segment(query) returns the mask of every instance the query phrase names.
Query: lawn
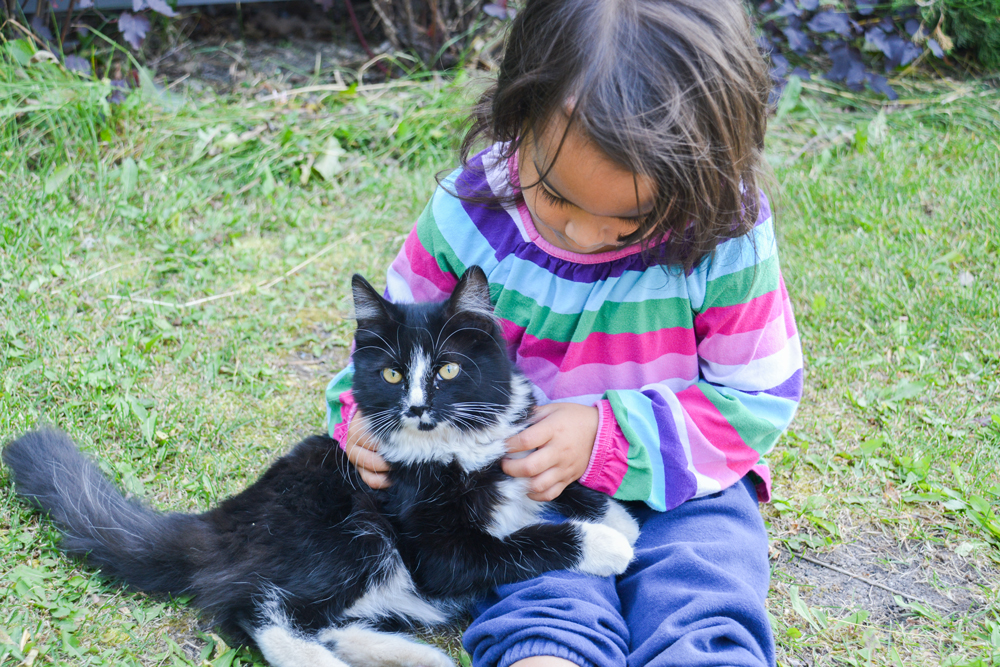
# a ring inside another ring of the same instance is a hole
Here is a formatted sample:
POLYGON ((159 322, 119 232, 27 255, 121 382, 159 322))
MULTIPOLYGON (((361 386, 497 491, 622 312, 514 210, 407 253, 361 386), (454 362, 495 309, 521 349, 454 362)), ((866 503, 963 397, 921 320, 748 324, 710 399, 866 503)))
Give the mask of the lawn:
MULTIPOLYGON (((388 86, 282 95, 200 92, 184 83, 167 90, 147 78, 119 104, 108 104, 109 84, 77 77, 5 47, 0 67, 0 442, 45 422, 65 428, 126 490, 165 510, 196 511, 243 487, 299 438, 323 428, 325 382, 345 361, 352 332, 348 281, 358 271, 378 283, 434 187, 436 172, 453 167, 465 107, 484 83, 474 76, 416 78, 388 86)), ((807 361, 806 398, 789 433, 771 456, 777 498, 764 509, 772 537, 772 612, 781 665, 991 665, 1000 662, 1000 474, 1000 286, 1000 92, 991 81, 916 81, 899 83, 903 101, 890 107, 813 81, 790 87, 771 125, 768 150, 785 278, 796 309, 807 361)), ((228 647, 180 601, 133 595, 58 554, 56 532, 14 499, 6 471, 0 469, 0 664, 254 665, 254 654, 228 647)))

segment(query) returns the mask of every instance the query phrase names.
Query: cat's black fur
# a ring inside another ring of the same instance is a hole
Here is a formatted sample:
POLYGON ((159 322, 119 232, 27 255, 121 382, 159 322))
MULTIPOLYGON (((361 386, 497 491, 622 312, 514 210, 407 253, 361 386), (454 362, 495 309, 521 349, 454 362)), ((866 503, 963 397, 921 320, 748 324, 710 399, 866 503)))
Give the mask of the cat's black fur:
POLYGON ((391 305, 357 275, 353 283, 358 326, 356 337, 354 395, 391 468, 389 489, 373 490, 363 482, 337 442, 326 434, 307 438, 269 468, 252 486, 202 515, 161 514, 126 498, 57 430, 42 430, 24 435, 4 448, 3 459, 13 472, 18 493, 46 511, 63 531, 62 548, 141 591, 194 595, 193 601, 237 641, 255 641, 273 665, 450 665, 436 650, 371 630, 451 623, 473 599, 498 585, 526 579, 553 569, 571 568, 604 575, 622 572, 632 553, 622 533, 635 541, 635 523, 605 496, 574 483, 551 505, 576 521, 540 523, 535 518, 545 505, 525 499, 523 481, 506 477, 499 466, 503 440, 524 427, 531 409, 530 386, 507 359, 499 329, 491 314, 487 281, 476 266, 463 276, 451 298, 442 304, 391 305), (449 362, 462 365, 458 376, 447 381, 436 372, 449 362), (403 377, 395 385, 382 376, 387 368, 403 377))

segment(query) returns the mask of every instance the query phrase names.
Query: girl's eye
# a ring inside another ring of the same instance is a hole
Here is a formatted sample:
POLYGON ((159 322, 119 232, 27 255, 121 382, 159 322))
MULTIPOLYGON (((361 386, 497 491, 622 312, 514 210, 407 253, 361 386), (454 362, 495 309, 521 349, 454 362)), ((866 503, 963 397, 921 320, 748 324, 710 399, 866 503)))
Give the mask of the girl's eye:
POLYGON ((460 371, 460 365, 456 363, 448 363, 441 367, 438 372, 439 377, 445 380, 450 380, 456 378, 460 371))
POLYGON ((391 368, 386 368, 382 370, 382 376, 384 380, 391 384, 395 384, 399 383, 402 379, 402 374, 395 370, 391 368))
POLYGON ((568 201, 556 196, 543 186, 540 184, 536 186, 540 190, 544 197, 552 206, 563 207, 570 205, 568 201))

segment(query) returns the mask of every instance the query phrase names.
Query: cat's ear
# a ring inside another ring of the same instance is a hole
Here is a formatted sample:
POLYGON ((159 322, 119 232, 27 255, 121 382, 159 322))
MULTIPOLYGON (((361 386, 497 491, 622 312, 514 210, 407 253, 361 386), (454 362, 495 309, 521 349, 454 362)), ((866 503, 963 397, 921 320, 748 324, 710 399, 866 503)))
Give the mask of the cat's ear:
POLYGON ((352 281, 352 289, 354 302, 355 316, 359 326, 371 321, 388 319, 389 315, 384 300, 365 278, 358 274, 354 274, 352 281))
POLYGON ((458 313, 465 313, 477 315, 493 320, 493 307, 490 297, 489 283, 485 274, 480 267, 473 265, 465 271, 455 288, 448 302, 448 311, 453 314, 458 313))

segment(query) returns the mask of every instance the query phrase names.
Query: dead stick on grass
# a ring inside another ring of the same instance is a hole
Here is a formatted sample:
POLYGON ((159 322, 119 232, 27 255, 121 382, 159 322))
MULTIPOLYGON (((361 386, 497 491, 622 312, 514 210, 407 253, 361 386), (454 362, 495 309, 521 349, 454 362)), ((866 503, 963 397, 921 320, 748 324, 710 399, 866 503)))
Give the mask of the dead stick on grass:
POLYGON ((180 304, 141 298, 124 297, 117 295, 108 295, 102 298, 120 301, 128 301, 169 307, 177 309, 183 309, 222 299, 247 293, 253 290, 267 290, 290 277, 302 269, 316 261, 335 247, 345 241, 341 239, 326 246, 318 252, 278 277, 267 281, 262 281, 240 289, 197 299, 180 304))
POLYGON ((930 606, 947 613, 951 613, 951 610, 922 598, 892 588, 863 576, 806 555, 788 550, 788 553, 793 556, 859 580, 870 585, 886 591, 921 603, 930 606))

